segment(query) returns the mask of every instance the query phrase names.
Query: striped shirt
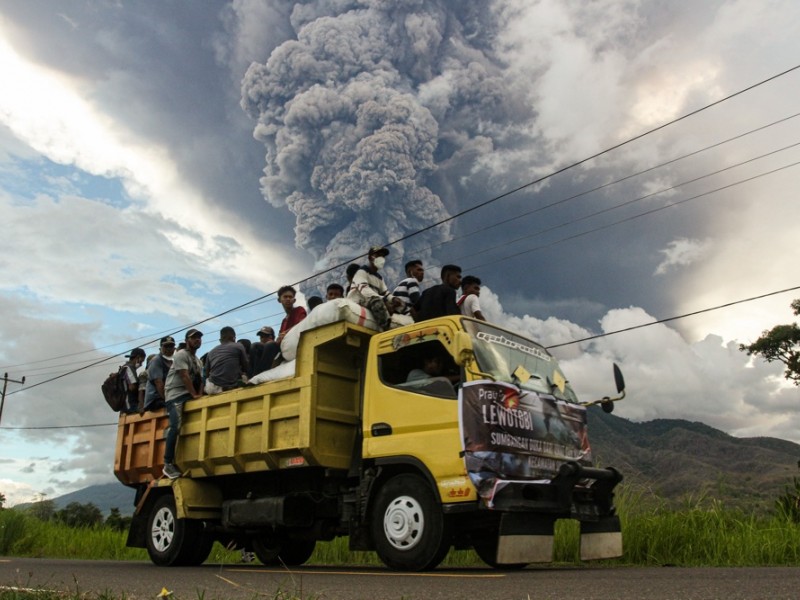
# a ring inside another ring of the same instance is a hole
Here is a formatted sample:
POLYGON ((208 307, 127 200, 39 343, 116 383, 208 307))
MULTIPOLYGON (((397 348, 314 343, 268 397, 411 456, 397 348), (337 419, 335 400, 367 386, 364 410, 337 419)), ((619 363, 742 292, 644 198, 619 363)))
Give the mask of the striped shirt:
POLYGON ((403 303, 403 307, 402 314, 408 314, 410 307, 418 302, 421 294, 418 280, 412 276, 401 281, 396 287, 393 292, 393 296, 400 299, 403 303))

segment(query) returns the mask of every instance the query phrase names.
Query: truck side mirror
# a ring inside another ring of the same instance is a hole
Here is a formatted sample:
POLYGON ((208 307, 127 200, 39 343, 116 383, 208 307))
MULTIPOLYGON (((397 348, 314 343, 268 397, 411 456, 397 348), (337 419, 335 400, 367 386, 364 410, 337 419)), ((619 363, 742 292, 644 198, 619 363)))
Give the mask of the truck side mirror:
POLYGON ((457 331, 455 334, 452 346, 453 350, 454 360, 457 365, 461 367, 465 366, 473 360, 474 354, 472 339, 469 334, 463 331, 457 331))
POLYGON ((625 389, 625 383, 623 375, 618 365, 614 362, 613 367, 614 377, 616 385, 617 393, 622 393, 625 389))

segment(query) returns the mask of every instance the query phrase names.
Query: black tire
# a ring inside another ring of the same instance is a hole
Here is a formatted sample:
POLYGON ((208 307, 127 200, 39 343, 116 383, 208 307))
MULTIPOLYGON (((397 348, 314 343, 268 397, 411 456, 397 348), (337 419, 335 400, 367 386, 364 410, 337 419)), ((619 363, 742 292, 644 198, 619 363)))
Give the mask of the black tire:
POLYGON ((439 502, 432 489, 422 477, 414 474, 401 474, 390 479, 378 490, 371 516, 371 530, 377 554, 385 565, 393 569, 407 571, 421 571, 435 568, 444 559, 451 545, 450 533, 439 502))
POLYGON ((175 566, 191 564, 200 564, 207 558, 214 540, 203 536, 201 523, 189 520, 177 518, 177 513, 174 498, 171 494, 165 494, 156 500, 148 518, 148 523, 146 543, 148 553, 152 562, 160 566, 175 566), (202 556, 204 550, 206 554, 202 556))
POLYGON ((483 562, 494 569, 501 570, 519 570, 526 567, 528 563, 506 564, 497 564, 496 559, 497 547, 498 541, 495 536, 490 538, 481 538, 473 540, 474 549, 483 562))
POLYGON ((291 539, 287 537, 282 541, 280 551, 278 557, 278 562, 290 566, 296 566, 304 564, 312 555, 315 549, 316 544, 316 540, 312 539, 291 539))
POLYGON ((205 534, 200 531, 197 536, 197 540, 194 546, 194 550, 183 564, 189 566, 196 566, 204 563, 211 553, 214 542, 214 538, 207 534, 205 534))
POLYGON ((273 536, 252 537, 251 544, 252 549, 259 561, 265 565, 274 565, 279 564, 278 558, 281 547, 279 541, 273 536))
POLYGON ((295 566, 304 564, 312 555, 316 546, 316 539, 292 539, 288 533, 284 533, 277 536, 262 536, 251 540, 252 549, 259 561, 266 565, 278 565, 295 566))

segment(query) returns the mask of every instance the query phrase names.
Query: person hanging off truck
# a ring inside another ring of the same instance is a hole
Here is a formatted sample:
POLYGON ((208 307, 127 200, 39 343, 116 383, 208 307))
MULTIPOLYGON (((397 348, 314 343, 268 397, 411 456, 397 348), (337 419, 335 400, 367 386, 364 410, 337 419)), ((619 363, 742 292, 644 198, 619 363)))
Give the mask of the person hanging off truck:
POLYGON ((188 400, 200 398, 203 394, 202 383, 202 376, 203 366, 196 354, 202 343, 202 332, 196 329, 189 329, 185 336, 186 348, 178 351, 174 356, 173 363, 167 375, 165 386, 165 397, 169 423, 165 436, 165 446, 163 474, 170 479, 175 479, 181 476, 182 472, 174 463, 175 451, 182 424, 184 405, 188 400))

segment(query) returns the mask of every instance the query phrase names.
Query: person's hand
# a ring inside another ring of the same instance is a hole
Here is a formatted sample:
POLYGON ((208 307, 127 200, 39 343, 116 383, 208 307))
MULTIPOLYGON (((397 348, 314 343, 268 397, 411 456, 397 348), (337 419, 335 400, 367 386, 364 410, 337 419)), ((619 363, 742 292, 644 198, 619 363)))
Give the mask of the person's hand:
POLYGON ((386 302, 387 308, 390 314, 393 314, 402 311, 403 305, 402 301, 398 298, 392 298, 392 300, 386 302))

